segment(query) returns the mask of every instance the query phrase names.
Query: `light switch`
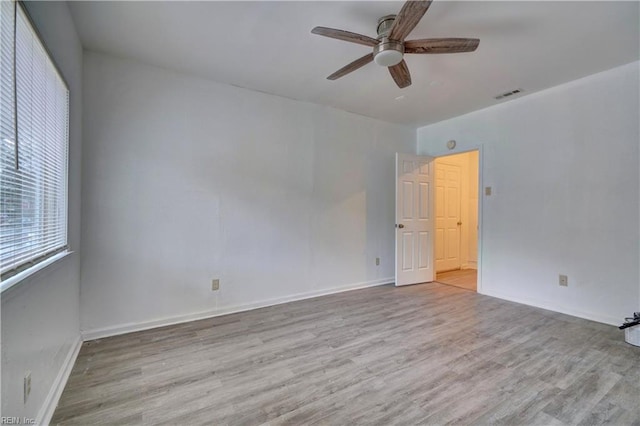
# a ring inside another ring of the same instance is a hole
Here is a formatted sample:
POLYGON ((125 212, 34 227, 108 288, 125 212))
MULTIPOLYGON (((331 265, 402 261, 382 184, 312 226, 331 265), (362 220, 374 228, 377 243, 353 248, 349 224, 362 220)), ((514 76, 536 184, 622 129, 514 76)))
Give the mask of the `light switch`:
POLYGON ((489 187, 485 187, 485 195, 488 196, 492 195, 492 187, 488 186, 489 187))

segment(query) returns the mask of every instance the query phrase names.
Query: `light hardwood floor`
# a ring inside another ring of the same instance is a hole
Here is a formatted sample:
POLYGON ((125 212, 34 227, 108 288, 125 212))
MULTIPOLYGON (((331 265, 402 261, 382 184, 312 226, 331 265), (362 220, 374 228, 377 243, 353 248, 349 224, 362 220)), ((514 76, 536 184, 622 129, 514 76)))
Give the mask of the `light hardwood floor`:
POLYGON ((442 284, 451 285, 473 291, 477 291, 477 271, 474 269, 462 269, 460 270, 456 270, 436 273, 436 281, 442 284))
POLYGON ((434 283, 398 288, 384 286, 344 293, 84 343, 53 419, 53 424, 147 424, 270 425, 474 424, 543 425, 612 423, 618 425, 640 424, 640 349, 626 344, 618 328, 484 296, 454 287, 434 283))

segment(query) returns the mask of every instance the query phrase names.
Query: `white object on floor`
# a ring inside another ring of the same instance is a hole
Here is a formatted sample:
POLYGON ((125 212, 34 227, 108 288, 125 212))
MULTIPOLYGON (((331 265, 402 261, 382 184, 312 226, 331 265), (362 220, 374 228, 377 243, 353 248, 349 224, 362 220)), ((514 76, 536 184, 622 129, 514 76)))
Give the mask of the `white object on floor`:
POLYGON ((636 346, 640 346, 640 325, 636 325, 625 329, 625 341, 630 344, 636 346))

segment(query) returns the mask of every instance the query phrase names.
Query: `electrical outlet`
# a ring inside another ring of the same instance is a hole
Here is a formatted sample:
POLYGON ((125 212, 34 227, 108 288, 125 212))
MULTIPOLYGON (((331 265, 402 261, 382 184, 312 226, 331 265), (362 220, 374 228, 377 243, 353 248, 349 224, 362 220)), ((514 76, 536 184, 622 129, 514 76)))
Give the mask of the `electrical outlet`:
POLYGON ((559 285, 567 287, 568 285, 568 279, 567 275, 561 275, 563 274, 559 275, 559 285))
POLYGON ((214 291, 215 291, 219 290, 220 282, 220 280, 218 279, 213 279, 212 282, 211 290, 214 291))
POLYGON ((28 371, 25 373, 24 380, 24 402, 26 405, 26 403, 31 391, 31 373, 32 372, 28 371))
POLYGON ((379 266, 380 264, 380 258, 378 257, 376 257, 376 266, 379 266))

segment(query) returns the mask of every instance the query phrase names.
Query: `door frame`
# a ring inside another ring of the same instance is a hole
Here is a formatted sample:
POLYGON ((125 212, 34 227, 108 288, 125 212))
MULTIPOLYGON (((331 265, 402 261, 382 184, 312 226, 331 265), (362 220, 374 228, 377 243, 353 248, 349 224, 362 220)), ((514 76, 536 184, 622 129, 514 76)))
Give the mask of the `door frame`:
MULTIPOLYGON (((484 191, 483 166, 483 161, 484 153, 482 144, 470 145, 462 149, 457 149, 424 153, 417 154, 419 155, 427 155, 431 156, 435 159, 474 151, 478 151, 478 212, 477 252, 477 293, 484 294, 482 288, 483 242, 483 208, 485 196, 484 191)), ((434 238, 433 246, 433 250, 435 250, 435 240, 434 238)))

